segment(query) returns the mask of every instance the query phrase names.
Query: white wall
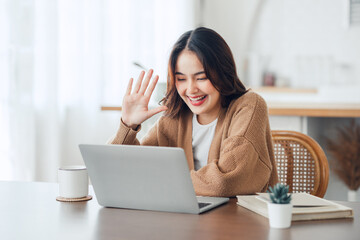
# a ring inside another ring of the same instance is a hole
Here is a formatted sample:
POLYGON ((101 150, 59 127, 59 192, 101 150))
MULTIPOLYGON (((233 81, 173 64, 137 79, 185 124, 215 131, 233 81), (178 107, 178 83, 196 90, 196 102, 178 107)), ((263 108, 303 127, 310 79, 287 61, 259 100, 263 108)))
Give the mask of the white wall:
MULTIPOLYGON (((198 13, 203 16, 200 23, 204 26, 211 28, 218 32, 226 41, 232 50, 240 77, 242 80, 243 73, 242 69, 243 67, 244 51, 245 33, 247 30, 246 25, 247 18, 245 19, 243 15, 244 7, 243 8, 244 2, 243 0, 225 0, 221 1, 213 0, 203 0, 202 13, 198 13)), ((251 3, 250 2, 249 7, 255 4, 251 3)))
MULTIPOLYGON (((297 87, 317 87, 321 85, 344 84, 348 85, 359 84, 360 78, 360 27, 347 28, 344 23, 347 15, 345 9, 347 0, 256 0, 252 1, 240 0, 225 0, 221 1, 211 0, 204 0, 203 25, 214 29, 224 36, 232 49, 237 60, 240 76, 244 81, 247 75, 244 65, 246 59, 250 60, 250 64, 255 64, 256 71, 261 71, 265 68, 276 73, 277 77, 281 79, 279 83, 297 87), (258 18, 254 17, 257 11, 258 18)), ((249 73, 248 83, 252 86, 258 86, 260 81, 251 70, 254 65, 248 67, 249 73)))

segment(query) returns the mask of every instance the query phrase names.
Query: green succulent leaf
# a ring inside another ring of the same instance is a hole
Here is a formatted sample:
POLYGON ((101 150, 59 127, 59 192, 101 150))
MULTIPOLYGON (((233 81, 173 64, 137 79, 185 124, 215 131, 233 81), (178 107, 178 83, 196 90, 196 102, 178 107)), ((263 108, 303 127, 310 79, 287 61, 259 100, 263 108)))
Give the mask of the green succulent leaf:
POLYGON ((270 199, 273 203, 280 204, 287 204, 291 202, 291 194, 288 193, 290 187, 279 183, 272 187, 270 186, 268 191, 270 199))

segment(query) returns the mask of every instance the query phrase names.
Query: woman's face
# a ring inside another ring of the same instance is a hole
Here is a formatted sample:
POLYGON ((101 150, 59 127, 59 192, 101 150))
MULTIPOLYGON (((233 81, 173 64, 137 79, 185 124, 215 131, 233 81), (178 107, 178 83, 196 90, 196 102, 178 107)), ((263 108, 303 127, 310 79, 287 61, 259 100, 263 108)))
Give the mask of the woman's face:
POLYGON ((218 116, 221 107, 220 100, 220 94, 212 84, 205 74, 203 65, 202 64, 195 53, 187 50, 183 50, 178 57, 175 69, 175 83, 177 92, 193 113, 197 115, 198 122, 201 124, 207 124, 215 120, 218 116))

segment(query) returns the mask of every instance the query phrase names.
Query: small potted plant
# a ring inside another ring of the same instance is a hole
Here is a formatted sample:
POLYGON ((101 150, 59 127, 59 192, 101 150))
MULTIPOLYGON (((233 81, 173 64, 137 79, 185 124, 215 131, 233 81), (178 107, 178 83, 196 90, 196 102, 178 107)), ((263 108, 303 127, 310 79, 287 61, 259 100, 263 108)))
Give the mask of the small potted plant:
POLYGON ((290 227, 292 218, 292 213, 291 194, 288 194, 289 186, 283 185, 278 183, 273 187, 269 187, 269 191, 268 191, 271 202, 268 203, 268 211, 270 227, 275 228, 286 228, 290 227))

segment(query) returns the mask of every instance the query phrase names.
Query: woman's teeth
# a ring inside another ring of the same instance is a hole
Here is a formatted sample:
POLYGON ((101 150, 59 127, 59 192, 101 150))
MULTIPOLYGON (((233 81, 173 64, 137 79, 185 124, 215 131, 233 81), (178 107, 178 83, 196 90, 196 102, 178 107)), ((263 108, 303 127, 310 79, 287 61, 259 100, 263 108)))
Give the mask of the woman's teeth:
POLYGON ((188 98, 192 101, 198 101, 203 99, 207 96, 205 95, 205 96, 196 97, 196 98, 190 97, 188 98))

